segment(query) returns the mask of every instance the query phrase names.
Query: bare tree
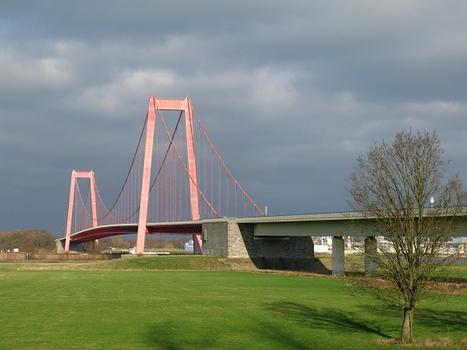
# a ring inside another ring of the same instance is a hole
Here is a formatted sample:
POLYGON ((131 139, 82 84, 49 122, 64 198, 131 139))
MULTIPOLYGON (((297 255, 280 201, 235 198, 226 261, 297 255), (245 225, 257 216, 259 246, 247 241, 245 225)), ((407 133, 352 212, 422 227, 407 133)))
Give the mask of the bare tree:
POLYGON ((426 290, 428 280, 443 261, 444 245, 456 227, 456 218, 462 210, 465 196, 459 179, 456 175, 445 182, 447 171, 447 162, 442 159, 444 152, 436 131, 419 133, 410 130, 398 133, 391 144, 383 142, 372 146, 366 155, 359 157, 355 168, 351 176, 351 185, 349 191, 352 197, 352 207, 368 217, 374 219, 376 230, 375 235, 383 235, 392 243, 393 249, 380 248, 376 256, 371 257, 376 264, 382 277, 388 279, 398 293, 404 316, 401 331, 401 342, 410 343, 413 339, 413 330, 412 323, 416 306, 426 290))

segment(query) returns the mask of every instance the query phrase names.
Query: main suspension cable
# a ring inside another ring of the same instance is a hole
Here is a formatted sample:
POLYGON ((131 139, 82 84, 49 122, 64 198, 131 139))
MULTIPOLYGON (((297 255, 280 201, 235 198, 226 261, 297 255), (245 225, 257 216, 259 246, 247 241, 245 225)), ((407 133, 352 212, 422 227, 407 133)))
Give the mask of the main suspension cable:
POLYGON ((141 142, 141 141, 143 137, 147 122, 148 118, 148 114, 146 114, 146 115, 142 130, 140 134, 136 149, 134 154, 127 174, 120 191, 115 200, 113 204, 106 214, 102 217, 97 220, 102 220, 109 216, 113 210, 116 206, 123 192, 131 173, 131 171, 135 162, 141 142))

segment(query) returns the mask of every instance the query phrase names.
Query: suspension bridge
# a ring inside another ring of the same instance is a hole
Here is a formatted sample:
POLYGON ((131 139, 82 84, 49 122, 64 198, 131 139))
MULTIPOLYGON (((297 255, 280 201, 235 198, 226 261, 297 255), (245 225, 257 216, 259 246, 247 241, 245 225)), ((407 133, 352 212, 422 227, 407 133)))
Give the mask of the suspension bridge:
MULTIPOLYGON (((136 234, 136 254, 143 254, 146 234, 185 234, 193 236, 195 254, 243 258, 248 258, 262 265, 268 259, 278 259, 281 264, 290 260, 292 268, 308 267, 315 263, 312 236, 332 236, 333 274, 344 275, 344 236, 366 237, 364 245, 367 256, 374 255, 377 250, 375 221, 356 212, 271 216, 267 216, 235 177, 212 142, 189 98, 180 100, 160 99, 153 96, 149 100, 147 114, 128 170, 120 188, 111 205, 106 205, 100 193, 93 171, 72 171, 65 233, 64 237, 57 240, 57 250, 68 252, 76 244, 92 241, 115 235, 136 234), (84 182, 88 186, 85 191, 80 190, 84 182)), ((452 236, 467 236, 467 209, 456 220, 457 224, 452 236)), ((370 259, 365 259, 365 269, 370 272, 374 267, 370 259)))
POLYGON ((69 201, 64 242, 64 250, 69 252, 71 243, 81 243, 114 235, 137 233, 136 250, 139 255, 144 252, 145 234, 150 233, 172 233, 193 235, 195 253, 200 254, 202 250, 201 229, 200 220, 227 217, 263 216, 264 212, 240 184, 224 161, 211 140, 197 113, 188 97, 182 100, 161 99, 150 97, 147 113, 129 169, 118 193, 110 207, 106 205, 100 193, 93 171, 73 171, 71 177, 69 201), (85 180, 89 186, 87 196, 83 196, 80 186, 85 180), (172 110, 171 118, 177 121, 170 120, 166 114, 172 110))

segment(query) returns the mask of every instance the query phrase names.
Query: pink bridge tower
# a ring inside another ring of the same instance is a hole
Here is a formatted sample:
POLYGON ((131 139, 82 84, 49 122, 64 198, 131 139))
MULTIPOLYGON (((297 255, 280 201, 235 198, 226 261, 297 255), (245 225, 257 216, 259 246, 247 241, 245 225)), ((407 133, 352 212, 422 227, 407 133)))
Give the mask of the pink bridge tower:
MULTIPOLYGON (((98 223, 97 222, 96 192, 96 187, 94 173, 93 171, 79 171, 73 170, 71 174, 69 201, 67 217, 65 236, 65 252, 69 252, 70 245, 71 233, 73 216, 75 195, 76 181, 79 179, 89 179, 89 189, 91 200, 92 227, 96 227, 98 223)), ((98 240, 96 239, 94 244, 98 245, 98 240)))
MULTIPOLYGON (((192 118, 192 108, 191 101, 187 96, 184 100, 161 99, 151 96, 149 102, 145 143, 140 202, 136 250, 137 254, 143 254, 144 250, 145 238, 147 231, 148 208, 152 161, 156 119, 158 110, 165 110, 180 111, 184 112, 185 128, 187 153, 188 163, 187 161, 191 214, 191 219, 195 221, 200 220, 196 163, 194 148, 194 138, 192 118)), ((193 236, 195 254, 201 254, 202 241, 200 233, 193 236)))

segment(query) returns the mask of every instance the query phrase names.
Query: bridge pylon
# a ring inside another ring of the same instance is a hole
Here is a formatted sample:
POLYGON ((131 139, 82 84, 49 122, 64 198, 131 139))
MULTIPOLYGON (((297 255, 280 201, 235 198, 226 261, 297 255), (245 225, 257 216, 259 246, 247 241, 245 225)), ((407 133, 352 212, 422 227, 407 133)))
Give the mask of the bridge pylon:
MULTIPOLYGON (((144 254, 145 237, 147 230, 147 224, 150 186, 153 150, 156 120, 158 110, 164 110, 179 111, 184 113, 185 129, 187 153, 187 161, 190 201, 191 219, 195 221, 200 220, 196 163, 194 144, 194 138, 191 101, 189 97, 181 100, 171 99, 159 99, 152 95, 149 100, 147 119, 143 166, 141 188, 140 204, 136 248, 137 254, 144 254)), ((201 235, 197 234, 193 235, 194 249, 195 254, 201 254, 202 244, 201 235)))
MULTIPOLYGON (((98 223, 97 220, 96 193, 96 186, 95 182, 94 171, 79 171, 73 170, 71 174, 70 188, 68 210, 67 215, 67 219, 65 233, 65 246, 64 248, 65 252, 69 252, 70 246, 72 223, 73 217, 74 205, 76 182, 79 179, 89 179, 89 189, 91 200, 92 227, 96 227, 98 223)), ((95 244, 98 245, 98 240, 95 240, 95 244)))

